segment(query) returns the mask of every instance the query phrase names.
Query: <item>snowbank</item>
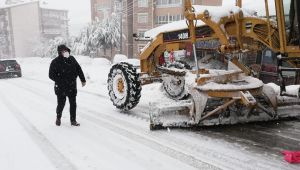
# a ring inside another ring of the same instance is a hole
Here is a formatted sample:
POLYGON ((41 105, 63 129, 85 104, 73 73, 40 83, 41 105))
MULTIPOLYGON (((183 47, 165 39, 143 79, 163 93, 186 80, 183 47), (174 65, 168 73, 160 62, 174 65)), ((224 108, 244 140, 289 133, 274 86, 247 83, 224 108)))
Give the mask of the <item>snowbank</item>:
MULTIPOLYGON (((298 94, 300 87, 300 85, 289 85, 291 86, 286 86, 286 93, 289 95, 297 96, 299 98, 298 94)), ((273 88, 276 94, 279 95, 280 95, 280 86, 277 85, 273 83, 267 83, 269 84, 265 84, 273 88)))
MULTIPOLYGON (((87 82, 87 86, 83 88, 80 85, 79 78, 78 81, 78 86, 79 90, 91 92, 95 92, 102 95, 107 96, 107 91, 102 89, 107 89, 107 77, 109 73, 112 63, 108 59, 102 58, 91 58, 87 56, 75 56, 76 59, 81 66, 86 78, 87 82)), ((24 78, 37 80, 50 83, 54 83, 48 78, 49 67, 52 60, 51 58, 30 57, 32 58, 19 58, 16 60, 20 63, 22 70, 23 76, 24 78)), ((123 55, 119 55, 115 58, 114 62, 126 62, 131 64, 134 66, 139 67, 140 63, 139 59, 129 59, 123 55)))
POLYGON ((114 64, 122 62, 125 62, 131 64, 136 67, 139 67, 140 65, 140 60, 138 59, 128 59, 128 57, 124 55, 120 54, 117 54, 114 56, 113 63, 114 64))
POLYGON ((120 54, 116 54, 113 59, 113 62, 114 64, 119 63, 129 58, 125 55, 120 54))
MULTIPOLYGON (((76 59, 81 66, 86 77, 87 82, 87 86, 85 88, 81 88, 80 83, 79 81, 78 83, 78 87, 80 90, 91 91, 95 91, 101 94, 102 95, 107 95, 105 90, 103 93, 103 89, 106 89, 107 77, 108 74, 111 66, 111 62, 108 60, 104 58, 91 58, 87 56, 75 56, 76 59)), ((17 60, 20 64, 22 69, 23 77, 27 79, 33 79, 45 82, 54 83, 48 78, 49 67, 52 60, 51 58, 30 57, 32 58, 18 58, 17 60)))
POLYGON ((31 58, 18 58, 17 60, 18 62, 21 66, 23 76, 33 78, 41 78, 39 77, 45 78, 42 80, 47 80, 49 79, 48 76, 49 67, 52 60, 51 58, 29 57, 31 58))

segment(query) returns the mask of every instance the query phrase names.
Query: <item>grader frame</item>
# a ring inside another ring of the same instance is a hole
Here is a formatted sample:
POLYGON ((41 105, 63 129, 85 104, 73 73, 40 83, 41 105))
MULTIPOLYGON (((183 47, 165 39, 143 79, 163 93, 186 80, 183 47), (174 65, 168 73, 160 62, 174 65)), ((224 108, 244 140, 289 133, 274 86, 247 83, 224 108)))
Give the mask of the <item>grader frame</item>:
MULTIPOLYGON (((168 105, 161 103, 156 105, 151 104, 150 113, 150 128, 153 129, 160 126, 159 114, 152 114, 164 111, 176 113, 183 109, 181 113, 188 115, 185 124, 196 125, 202 125, 211 124, 207 120, 218 114, 229 112, 234 115, 235 120, 228 119, 228 121, 218 121, 212 124, 227 124, 233 121, 240 122, 248 122, 255 109, 256 114, 265 113, 263 119, 258 116, 252 117, 254 121, 275 119, 279 117, 300 116, 299 112, 295 111, 296 107, 289 107, 285 108, 286 103, 278 103, 277 96, 272 88, 266 86, 259 80, 250 76, 251 72, 248 67, 239 62, 238 56, 245 51, 257 51, 266 46, 278 55, 278 73, 281 80, 281 95, 285 95, 285 83, 282 77, 282 71, 291 71, 300 72, 300 50, 299 45, 290 44, 287 39, 287 32, 285 24, 284 4, 282 0, 274 0, 276 5, 276 22, 272 21, 269 12, 268 0, 264 0, 266 12, 266 19, 250 16, 245 16, 242 8, 242 0, 236 0, 237 10, 229 11, 228 16, 223 16, 217 21, 213 20, 209 10, 197 12, 196 6, 192 5, 191 0, 185 0, 185 15, 187 28, 158 34, 144 49, 140 54, 140 63, 141 71, 138 76, 134 75, 129 76, 136 85, 131 85, 128 81, 126 85, 136 89, 127 89, 128 93, 124 94, 126 90, 119 91, 114 89, 114 76, 119 75, 119 79, 124 83, 130 79, 121 76, 127 74, 124 70, 129 69, 131 75, 135 71, 129 64, 114 65, 110 72, 108 82, 111 99, 118 108, 124 110, 129 110, 136 106, 139 101, 141 88, 140 84, 148 84, 153 82, 158 79, 161 80, 164 76, 175 77, 175 82, 183 82, 186 71, 175 71, 160 66, 159 61, 161 55, 165 49, 170 49, 177 50, 186 48, 187 43, 191 43, 193 47, 193 53, 196 65, 196 69, 187 71, 195 76, 194 85, 187 90, 190 95, 190 99, 183 101, 179 101, 174 105, 168 105), (226 62, 230 65, 239 69, 224 71, 216 74, 210 73, 210 70, 199 68, 197 59, 196 46, 196 41, 209 41, 216 40, 220 43, 216 50, 223 54, 231 56, 226 62), (283 61, 291 64, 294 68, 287 68, 282 66, 283 61), (185 35, 178 38, 168 37, 172 34, 178 34, 185 35), (199 26, 196 24, 199 20, 205 24, 199 26), (243 111, 229 111, 239 109, 244 107, 243 111), (132 98, 118 98, 118 96, 125 97, 129 96, 132 98), (206 85, 213 82, 212 86, 206 85), (115 91, 120 95, 114 95, 115 91), (293 114, 286 113, 291 111, 293 114), (128 92, 134 92, 133 95, 128 92), (210 103, 214 103, 212 107, 210 103)), ((297 0, 287 0, 294 4, 300 5, 297 0)))
MULTIPOLYGON (((200 14, 196 14, 190 0, 185 0, 185 17, 187 21, 189 38, 185 39, 168 41, 164 40, 164 33, 160 33, 140 55, 141 65, 141 70, 142 74, 146 74, 154 76, 159 76, 159 74, 156 70, 159 60, 161 54, 167 46, 171 46, 172 49, 184 49, 186 42, 190 42, 195 45, 196 41, 219 40, 220 44, 218 50, 222 53, 229 53, 236 55, 245 50, 249 50, 256 51, 262 48, 262 46, 266 46, 276 53, 281 54, 282 58, 278 58, 281 60, 288 61, 294 68, 299 68, 300 64, 299 63, 300 50, 299 45, 289 45, 287 42, 287 33, 285 25, 285 19, 283 1, 281 0, 274 0, 276 5, 277 26, 271 21, 269 11, 268 0, 264 0, 266 12, 266 19, 262 19, 257 17, 251 17, 243 16, 243 12, 234 13, 233 11, 230 16, 222 17, 218 23, 212 21, 209 12, 205 11, 200 14), (206 27, 210 30, 202 34, 197 32, 197 28, 202 29, 206 27), (198 27, 195 24, 197 20, 201 20, 206 25, 198 27), (232 38, 236 39, 236 42, 229 42, 232 38)), ((248 69, 237 62, 235 62, 246 74, 250 74, 248 69)), ((237 0, 236 5, 241 8, 242 6, 242 0, 237 0)))

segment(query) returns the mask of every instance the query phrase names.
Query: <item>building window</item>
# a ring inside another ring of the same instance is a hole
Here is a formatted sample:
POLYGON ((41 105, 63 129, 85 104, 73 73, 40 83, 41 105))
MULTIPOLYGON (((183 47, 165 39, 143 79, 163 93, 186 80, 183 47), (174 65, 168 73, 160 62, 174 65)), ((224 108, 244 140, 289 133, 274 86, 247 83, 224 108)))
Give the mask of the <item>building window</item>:
POLYGON ((168 16, 157 16, 156 19, 156 23, 159 24, 167 24, 168 22, 168 16))
POLYGON ((146 13, 138 13, 138 23, 148 23, 148 14, 146 13))
POLYGON ((156 19, 156 24, 166 24, 176 21, 182 20, 184 18, 183 15, 166 15, 164 16, 157 16, 156 19))
POLYGON ((113 10, 117 11, 121 11, 122 9, 122 2, 117 1, 116 0, 114 5, 115 9, 113 10))
POLYGON ((100 11, 107 10, 107 12, 110 8, 110 4, 101 4, 103 3, 99 4, 101 3, 95 5, 96 7, 96 11, 100 11))
POLYGON ((182 0, 157 0, 157 7, 164 7, 169 6, 167 7, 181 6, 182 4, 182 0))
POLYGON ((148 0, 138 0, 138 7, 148 7, 148 0))
POLYGON ((145 33, 147 30, 143 29, 138 29, 137 31, 138 37, 144 37, 145 33))

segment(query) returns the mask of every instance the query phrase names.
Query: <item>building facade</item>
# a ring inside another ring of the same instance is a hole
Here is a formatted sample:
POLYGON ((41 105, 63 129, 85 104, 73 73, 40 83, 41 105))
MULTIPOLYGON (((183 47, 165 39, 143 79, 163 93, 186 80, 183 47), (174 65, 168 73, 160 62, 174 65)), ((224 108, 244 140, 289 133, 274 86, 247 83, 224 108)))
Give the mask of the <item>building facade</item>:
POLYGON ((69 23, 68 15, 68 11, 66 10, 58 10, 54 9, 40 8, 41 20, 41 29, 43 38, 50 39, 52 39, 59 36, 60 37, 68 37, 69 35, 69 28, 68 21, 69 23))
POLYGON ((12 51, 11 41, 12 41, 9 31, 9 11, 6 9, 0 9, 0 58, 6 58, 11 55, 12 51))
MULTIPOLYGON (((112 12, 116 12, 120 14, 122 19, 122 35, 123 33, 122 49, 116 51, 126 55, 130 58, 137 58, 141 49, 148 43, 145 41, 135 41, 132 34, 142 37, 147 30, 154 28, 161 25, 180 20, 184 19, 184 0, 109 0, 91 0, 91 11, 92 15, 91 17, 94 22, 97 18, 102 19, 109 16, 112 12), (115 10, 119 8, 122 10, 115 10)), ((222 0, 193 0, 193 4, 202 5, 209 5, 218 6, 222 5, 222 0)))
POLYGON ((0 58, 30 57, 32 54, 33 48, 39 45, 42 39, 48 40, 57 37, 57 36, 68 37, 68 22, 67 11, 62 10, 46 9, 40 7, 39 1, 22 2, 14 1, 8 1, 6 5, 0 8, 0 58))
POLYGON ((40 40, 40 28, 39 7, 39 3, 36 1, 28 3, 25 3, 21 5, 17 5, 15 4, 6 6, 0 9, 1 17, 1 25, 3 29, 0 30, 0 34, 4 36, 4 46, 0 47, 2 52, 2 56, 0 56, 2 58, 28 57, 32 55, 32 47, 36 45, 40 40))
MULTIPOLYGON (((137 0, 137 3, 134 4, 134 10, 133 14, 134 18, 134 24, 133 32, 137 34, 138 36, 142 37, 147 30, 154 28, 161 25, 170 23, 175 21, 184 20, 184 0, 137 0)), ((192 3, 196 5, 217 6, 222 6, 222 0, 193 0, 192 3)), ((139 54, 141 49, 148 43, 144 41, 135 41, 133 44, 133 58, 137 58, 139 54)))
POLYGON ((114 10, 114 0, 91 0, 91 17, 92 21, 96 21, 94 20, 99 19, 100 21, 110 16, 111 14, 114 10))

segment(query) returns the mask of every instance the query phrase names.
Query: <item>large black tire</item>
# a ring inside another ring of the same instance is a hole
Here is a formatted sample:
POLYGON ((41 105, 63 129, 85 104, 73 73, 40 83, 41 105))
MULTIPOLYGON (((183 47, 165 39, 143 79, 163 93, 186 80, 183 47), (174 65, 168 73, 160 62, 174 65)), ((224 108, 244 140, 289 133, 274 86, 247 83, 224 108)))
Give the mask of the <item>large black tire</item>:
POLYGON ((181 100, 186 99, 189 95, 189 94, 185 86, 185 77, 175 76, 170 75, 163 78, 162 86, 164 90, 166 96, 174 100, 181 100), (177 83, 174 83, 175 82, 177 83))
MULTIPOLYGON (((189 95, 189 94, 185 86, 185 77, 170 75, 164 78, 163 77, 163 81, 162 85, 165 92, 165 95, 170 98, 176 100, 181 100, 186 99, 189 95), (174 84, 171 82, 179 82, 178 84, 174 84)), ((186 62, 182 61, 177 61, 173 63, 172 63, 167 66, 168 68, 185 69, 191 69, 191 68, 186 62)))
POLYGON ((113 103, 114 106, 123 111, 127 111, 130 110, 136 106, 139 102, 141 95, 141 83, 139 75, 136 70, 131 64, 123 62, 113 65, 108 76, 108 88, 110 99, 113 103))

